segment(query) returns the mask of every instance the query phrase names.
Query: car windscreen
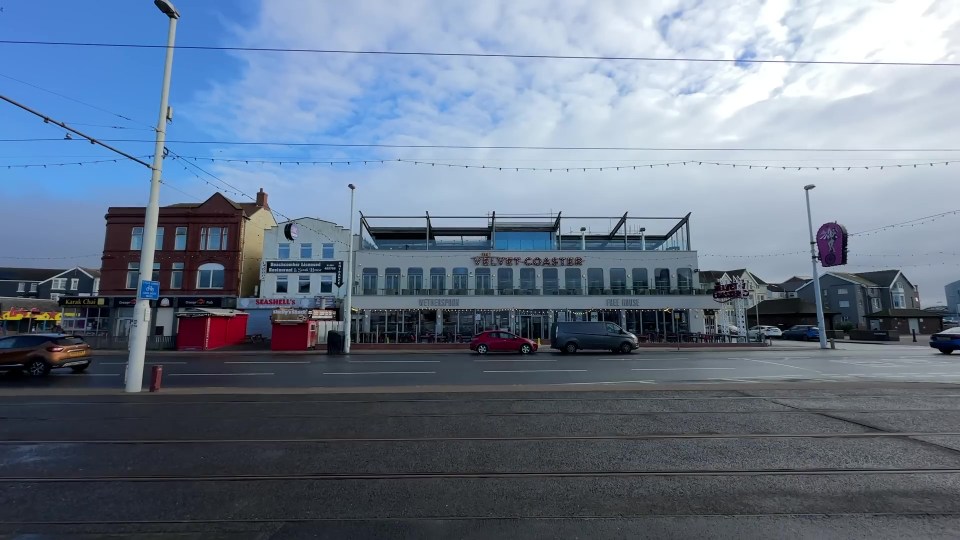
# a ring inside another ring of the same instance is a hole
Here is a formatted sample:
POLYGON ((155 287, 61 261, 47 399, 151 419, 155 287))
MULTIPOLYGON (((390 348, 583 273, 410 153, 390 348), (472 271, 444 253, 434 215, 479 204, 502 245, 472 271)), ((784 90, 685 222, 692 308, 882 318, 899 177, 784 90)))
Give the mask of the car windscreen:
POLYGON ((86 343, 82 338, 75 336, 68 336, 66 337, 55 339, 55 343, 62 346, 65 345, 80 345, 86 343))

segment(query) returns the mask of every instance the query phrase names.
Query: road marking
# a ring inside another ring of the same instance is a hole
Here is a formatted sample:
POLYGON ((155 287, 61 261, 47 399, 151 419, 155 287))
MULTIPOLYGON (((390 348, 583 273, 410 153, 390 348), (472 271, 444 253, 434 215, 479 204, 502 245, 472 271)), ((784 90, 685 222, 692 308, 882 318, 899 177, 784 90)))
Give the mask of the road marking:
POLYGON ((385 371, 381 372, 326 372, 322 375, 381 375, 404 374, 435 374, 435 371, 409 371, 405 372, 397 371, 385 371))
POLYGON ((558 385, 581 385, 608 384, 635 383, 652 384, 656 384, 655 381, 649 380, 627 380, 623 381, 612 381, 590 382, 583 382, 561 383, 552 383, 558 385))
MULTIPOLYGON (((184 361, 177 361, 163 362, 160 361, 156 362, 145 362, 145 365, 184 365, 188 363, 184 361)), ((97 365, 126 365, 128 362, 96 362, 97 365)))
POLYGON ((688 357, 655 357, 637 356, 639 357, 627 358, 602 358, 594 359, 597 361, 659 361, 682 360, 688 360, 688 357))
POLYGON ((119 376, 122 374, 115 374, 95 373, 84 373, 83 375, 84 377, 95 376, 119 376))
POLYGON ((487 359, 481 359, 479 360, 474 360, 474 362, 480 362, 478 363, 489 362, 556 362, 556 359, 509 359, 505 360, 487 359))
POLYGON ((545 370, 486 370, 482 373, 537 373, 560 372, 587 372, 587 369, 554 369, 552 370, 549 369, 545 370))
POLYGON ((347 363, 413 363, 440 363, 440 360, 348 360, 347 363))
POLYGON ((166 376, 273 376, 275 373, 261 372, 255 373, 170 373, 166 376))
POLYGON ((225 361, 224 364, 305 364, 309 363, 309 361, 225 361))
POLYGON ((752 358, 748 358, 750 361, 785 367, 818 373, 822 373, 820 371, 807 368, 799 367, 781 363, 763 360, 754 359, 752 358))
POLYGON ((631 371, 678 371, 701 370, 733 370, 738 368, 730 367, 691 367, 687 368, 632 368, 631 371))

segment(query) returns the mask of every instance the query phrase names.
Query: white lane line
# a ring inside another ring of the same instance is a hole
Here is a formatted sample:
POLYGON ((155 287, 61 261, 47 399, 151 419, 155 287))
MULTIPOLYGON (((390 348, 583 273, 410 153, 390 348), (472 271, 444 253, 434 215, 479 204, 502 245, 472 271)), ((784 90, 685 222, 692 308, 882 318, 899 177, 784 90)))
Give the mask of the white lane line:
POLYGON ((625 380, 623 381, 611 381, 589 382, 556 383, 554 384, 561 385, 588 385, 613 384, 639 383, 646 384, 656 384, 656 382, 651 380, 625 380))
POLYGON ((682 360, 688 360, 688 357, 654 357, 638 356, 633 358, 599 358, 594 360, 601 361, 659 361, 682 360))
POLYGON ((733 367, 692 367, 688 368, 632 368, 631 371, 679 371, 702 370, 733 370, 738 369, 733 367))
MULTIPOLYGON (((145 362, 145 365, 184 365, 188 363, 183 361, 172 361, 168 362, 159 361, 155 362, 145 362)), ((126 365, 128 362, 94 362, 98 365, 126 365)))
POLYGON ((120 376, 120 374, 114 374, 94 373, 85 373, 84 372, 83 377, 98 376, 120 376))
POLYGON ((435 374, 435 371, 384 371, 382 372, 326 372, 322 375, 384 375, 407 374, 435 374))
POLYGON ((225 361, 224 364, 305 364, 309 363, 309 361, 225 361))
POLYGON ((748 358, 750 361, 762 363, 795 369, 813 372, 816 373, 821 373, 820 371, 807 368, 799 367, 781 363, 763 360, 754 359, 752 358, 748 358))
POLYGON ((479 360, 474 360, 474 362, 482 363, 487 362, 556 362, 556 359, 508 359, 504 360, 492 359, 483 359, 479 360))
POLYGON ((440 363, 440 360, 349 360, 346 362, 351 363, 361 364, 366 363, 386 363, 390 364, 394 363, 398 364, 403 363, 440 363))
POLYGON ((482 373, 538 373, 561 372, 587 372, 586 369, 548 369, 544 370, 486 370, 482 373))
POLYGON ((165 375, 167 376, 273 376, 275 373, 261 372, 253 373, 247 372, 249 373, 171 373, 165 375))

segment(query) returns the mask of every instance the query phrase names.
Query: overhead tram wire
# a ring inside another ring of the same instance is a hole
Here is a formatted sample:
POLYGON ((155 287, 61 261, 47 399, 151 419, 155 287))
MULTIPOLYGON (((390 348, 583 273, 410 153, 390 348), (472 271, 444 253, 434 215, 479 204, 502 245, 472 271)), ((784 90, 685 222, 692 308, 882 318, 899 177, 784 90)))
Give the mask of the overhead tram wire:
MULTIPOLYGON (((877 61, 837 60, 810 60, 755 58, 714 58, 596 55, 576 55, 512 53, 474 52, 402 51, 302 48, 225 46, 199 45, 177 45, 175 49, 182 50, 245 52, 299 53, 322 54, 386 56, 412 56, 466 58, 490 58, 552 60, 627 61, 640 62, 685 62, 696 63, 819 65, 915 67, 960 67, 960 62, 877 61)), ((165 49, 167 45, 151 44, 53 41, 43 40, 0 40, 0 44, 9 45, 28 45, 102 48, 165 49)))

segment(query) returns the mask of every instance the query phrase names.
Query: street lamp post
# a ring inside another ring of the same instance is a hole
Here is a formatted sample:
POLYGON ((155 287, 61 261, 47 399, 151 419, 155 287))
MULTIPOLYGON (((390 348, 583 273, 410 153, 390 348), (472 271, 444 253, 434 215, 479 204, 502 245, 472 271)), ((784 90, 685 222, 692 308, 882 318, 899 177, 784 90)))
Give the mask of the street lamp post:
MULTIPOLYGON (((180 14, 169 0, 154 0, 155 5, 169 18, 169 26, 160 103, 160 111, 156 129, 149 201, 146 208, 139 267, 139 281, 152 279, 159 212, 159 197, 167 121, 169 117, 168 100, 173 58, 176 28, 180 14)), ((130 392, 140 392, 142 388, 146 344, 150 331, 150 300, 139 298, 140 287, 138 282, 137 298, 134 308, 134 320, 129 341, 129 354, 126 368, 125 391, 130 392)))
POLYGON ((815 295, 820 347, 822 349, 827 349, 827 342, 825 330, 825 320, 823 306, 823 302, 817 262, 816 248, 810 204, 810 192, 816 185, 810 184, 804 187, 806 198, 806 205, 807 209, 813 279, 815 295))
POLYGON ((354 239, 353 231, 354 217, 355 187, 353 184, 349 184, 350 194, 350 224, 347 261, 347 287, 344 305, 344 328, 345 334, 344 349, 344 353, 350 354, 352 315, 352 291, 354 278, 353 263, 354 239))

